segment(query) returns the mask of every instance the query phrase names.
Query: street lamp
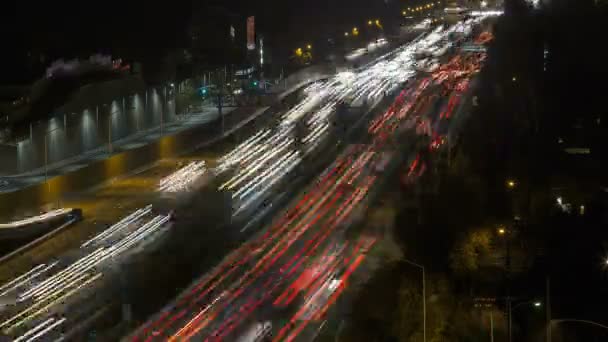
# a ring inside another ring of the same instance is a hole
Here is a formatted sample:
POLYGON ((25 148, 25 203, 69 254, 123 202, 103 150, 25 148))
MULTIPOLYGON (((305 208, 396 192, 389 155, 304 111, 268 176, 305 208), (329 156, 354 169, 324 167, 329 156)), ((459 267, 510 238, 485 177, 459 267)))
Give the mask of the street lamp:
MULTIPOLYGON (((112 118, 114 114, 118 114, 121 112, 117 111, 115 112, 111 112, 108 117, 108 153, 111 154, 113 153, 112 140, 112 118)), ((161 118, 162 116, 162 109, 161 111, 161 118)))
POLYGON ((426 287, 425 276, 425 268, 424 266, 408 260, 407 259, 403 259, 403 261, 413 266, 420 268, 422 271, 422 286, 423 308, 423 342, 426 342, 426 292, 425 285, 426 287))
POLYGON ((499 227, 498 230, 498 234, 501 235, 505 235, 506 233, 506 229, 503 227, 499 227))
POLYGON ((344 34, 345 37, 348 37, 349 35, 348 31, 347 33, 346 31, 344 34))
POLYGON ((534 301, 534 300, 522 302, 515 305, 516 306, 511 306, 511 304, 510 299, 508 304, 509 311, 508 320, 509 338, 509 342, 511 341, 512 335, 512 312, 516 310, 517 308, 522 306, 525 305, 532 305, 536 308, 542 307, 542 303, 539 301, 534 301))
POLYGON ((50 197, 51 189, 50 181, 49 183, 48 181, 48 135, 58 130, 60 130, 60 128, 55 128, 53 129, 45 132, 44 139, 44 150, 45 176, 45 183, 47 183, 48 193, 50 197))
POLYGON ((311 50, 312 49, 312 45, 310 44, 308 44, 307 47, 308 50, 311 50))
POLYGON ((368 24, 370 27, 373 23, 373 21, 371 20, 370 21, 369 19, 368 24))
POLYGON ((508 180, 507 182, 507 186, 511 189, 515 188, 516 184, 517 185, 515 181, 513 180, 508 180))

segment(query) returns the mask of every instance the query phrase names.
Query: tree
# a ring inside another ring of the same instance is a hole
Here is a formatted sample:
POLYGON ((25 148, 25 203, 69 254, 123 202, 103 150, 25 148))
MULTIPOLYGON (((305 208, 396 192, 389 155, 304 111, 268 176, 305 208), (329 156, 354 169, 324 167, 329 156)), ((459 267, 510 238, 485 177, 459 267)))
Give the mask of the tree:
POLYGON ((450 266, 457 274, 466 275, 470 275, 478 271, 481 265, 482 259, 488 257, 492 249, 492 234, 489 230, 481 229, 469 232, 464 238, 457 242, 450 255, 450 266))
POLYGON ((181 88, 179 92, 176 97, 176 114, 182 114, 186 113, 190 111, 192 106, 199 105, 202 103, 202 98, 198 90, 193 87, 192 82, 186 82, 181 88))

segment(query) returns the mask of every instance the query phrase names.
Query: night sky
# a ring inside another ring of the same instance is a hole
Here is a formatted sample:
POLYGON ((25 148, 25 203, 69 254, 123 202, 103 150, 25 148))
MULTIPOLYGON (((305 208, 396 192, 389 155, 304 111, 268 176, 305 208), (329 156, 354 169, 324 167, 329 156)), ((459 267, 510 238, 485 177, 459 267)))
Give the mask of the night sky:
MULTIPOLYGON (((247 15, 256 15, 257 32, 262 32, 276 44, 290 50, 295 45, 320 39, 330 38, 356 25, 361 25, 370 16, 382 18, 396 14, 400 6, 419 1, 395 0, 310 0, 303 1, 283 0, 234 0, 230 1, 210 0, 195 1, 191 0, 149 1, 138 0, 118 1, 64 1, 4 0, 2 4, 0 28, 3 40, 11 46, 4 51, 0 82, 19 78, 23 64, 29 52, 35 54, 44 53, 48 60, 53 60, 62 57, 68 58, 77 56, 85 57, 95 52, 109 53, 136 57, 154 54, 162 54, 167 48, 184 47, 188 44, 186 32, 196 10, 203 11, 210 6, 221 6, 233 13, 234 20, 244 22, 247 15)), ((237 31, 237 35, 245 33, 237 31)))

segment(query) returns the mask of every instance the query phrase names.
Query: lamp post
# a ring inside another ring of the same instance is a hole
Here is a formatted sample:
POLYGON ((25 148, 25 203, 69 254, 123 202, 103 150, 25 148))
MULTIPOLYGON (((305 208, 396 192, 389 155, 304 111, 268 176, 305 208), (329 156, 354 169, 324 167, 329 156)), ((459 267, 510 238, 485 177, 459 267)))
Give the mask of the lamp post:
POLYGON ((500 237, 504 238, 505 250, 505 277, 507 294, 506 299, 506 303, 508 315, 508 338, 509 342, 511 341, 511 315, 512 309, 511 305, 512 303, 512 299, 510 295, 510 276, 511 260, 510 245, 511 231, 506 228, 502 226, 497 228, 497 232, 500 237))
POLYGON ((509 341, 511 341, 512 337, 512 312, 516 310, 517 308, 522 306, 525 305, 531 305, 536 308, 538 308, 542 306, 542 302, 538 301, 531 300, 519 303, 514 306, 511 306, 511 302, 508 298, 509 302, 508 309, 509 309, 508 320, 508 329, 509 341))
POLYGON ((109 116, 108 117, 108 153, 111 154, 113 153, 112 138, 112 118, 114 114, 117 114, 121 112, 116 111, 118 112, 111 112, 109 116))
POLYGON ((168 111, 167 91, 167 87, 165 85, 164 90, 164 104, 161 109, 160 116, 160 134, 161 138, 163 134, 163 113, 166 108, 168 111))
POLYGON ((405 262, 413 266, 420 268, 422 271, 422 286, 423 308, 423 342, 426 342, 426 292, 425 285, 426 287, 425 276, 425 268, 424 266, 408 260, 404 259, 403 259, 405 262))
POLYGON ((45 132, 44 139, 44 153, 45 173, 45 182, 47 185, 48 193, 50 197, 51 190, 51 186, 49 181, 48 180, 48 141, 47 137, 52 133, 58 130, 60 130, 60 128, 55 128, 53 129, 45 132))

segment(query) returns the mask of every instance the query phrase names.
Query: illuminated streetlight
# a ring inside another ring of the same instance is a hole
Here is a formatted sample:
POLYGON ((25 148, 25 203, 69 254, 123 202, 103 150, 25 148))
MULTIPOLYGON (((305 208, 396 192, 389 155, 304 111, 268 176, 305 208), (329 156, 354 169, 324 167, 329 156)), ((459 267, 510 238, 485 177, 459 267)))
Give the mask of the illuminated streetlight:
POLYGON ((312 49, 312 45, 310 44, 308 44, 307 47, 308 50, 311 50, 312 49))
POLYGON ((380 25, 380 20, 377 19, 375 22, 376 25, 380 25))
POLYGON ((515 188, 516 184, 517 183, 513 180, 508 180, 507 182, 507 186, 512 189, 515 188))
POLYGON ((403 14, 405 16, 407 13, 404 9, 402 12, 402 16, 403 14))
POLYGON ((373 24, 372 20, 369 20, 368 23, 369 27, 370 26, 373 24))
POLYGON ((349 35, 348 31, 347 33, 346 31, 344 34, 345 37, 348 37, 349 35))
POLYGON ((498 234, 501 235, 505 235, 506 233, 506 229, 504 227, 500 227, 499 229, 498 227, 498 234))
POLYGON ((509 299, 508 306, 508 332, 509 340, 511 339, 512 333, 512 317, 513 313, 518 307, 527 306, 531 304, 532 305, 536 308, 538 308, 542 305, 540 301, 536 301, 536 302, 529 301, 518 303, 518 304, 511 307, 511 302, 509 299))

